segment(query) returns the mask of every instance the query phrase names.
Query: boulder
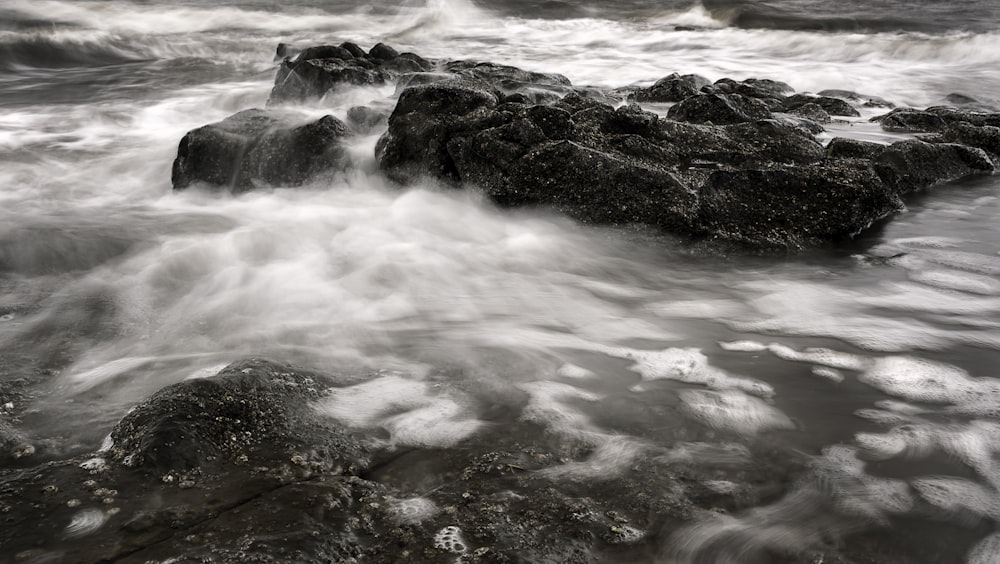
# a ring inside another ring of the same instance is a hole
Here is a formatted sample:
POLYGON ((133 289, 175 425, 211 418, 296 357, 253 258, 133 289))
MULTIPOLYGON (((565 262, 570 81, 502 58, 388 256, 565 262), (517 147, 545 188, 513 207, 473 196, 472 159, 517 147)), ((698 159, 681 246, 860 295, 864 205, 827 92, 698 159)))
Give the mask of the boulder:
POLYGON ((752 78, 739 82, 728 78, 724 78, 717 81, 710 87, 704 90, 727 94, 738 94, 745 97, 759 100, 765 104, 770 111, 782 111, 782 103, 788 93, 794 91, 787 83, 765 79, 756 79, 752 78))
POLYGON ((987 126, 1000 127, 1000 113, 983 112, 944 106, 936 106, 921 110, 910 108, 898 108, 886 114, 872 118, 871 121, 879 123, 885 131, 924 133, 941 133, 952 124, 963 122, 979 127, 987 126))
POLYGON ((757 99, 745 97, 738 94, 725 94, 710 93, 692 96, 671 107, 668 111, 667 116, 672 119, 689 123, 723 125, 768 119, 772 116, 766 105, 757 99))
POLYGON ((655 103, 678 102, 699 93, 702 88, 711 84, 708 79, 695 74, 681 75, 673 73, 658 80, 650 87, 637 90, 632 97, 636 102, 651 102, 655 103))
POLYGON ((981 149, 950 143, 930 143, 918 140, 906 140, 894 143, 883 150, 872 162, 881 177, 899 193, 906 193, 976 174, 991 173, 995 171, 995 165, 986 152, 981 149))
POLYGON ((303 124, 297 123, 291 115, 273 111, 252 109, 240 112, 220 122, 204 126, 188 132, 180 141, 177 156, 174 160, 171 179, 175 190, 183 190, 196 183, 237 193, 246 191, 258 186, 297 186, 322 175, 342 170, 349 160, 341 142, 349 133, 347 126, 332 116, 325 116, 315 121, 303 124))
POLYGON ((807 103, 797 107, 789 112, 795 115, 809 119, 817 123, 830 123, 832 120, 829 113, 822 107, 815 103, 807 103))
POLYGON ((800 108, 809 104, 817 105, 830 115, 854 117, 859 117, 860 113, 848 102, 839 98, 824 96, 812 96, 804 94, 795 94, 785 99, 782 105, 783 111, 792 112, 800 108))
POLYGON ((383 124, 387 123, 388 113, 368 106, 353 106, 346 113, 347 123, 353 131, 362 134, 366 134, 383 124))
POLYGON ((368 54, 354 43, 343 43, 338 46, 328 45, 316 46, 301 50, 292 58, 285 58, 279 67, 268 104, 292 103, 321 98, 344 85, 381 85, 405 73, 430 71, 434 64, 412 53, 399 53, 390 47, 379 43, 368 54))
POLYGON ((984 150, 992 156, 995 163, 1000 163, 1000 127, 987 125, 981 126, 970 125, 967 121, 951 124, 941 133, 940 139, 946 142, 956 143, 984 150))
POLYGON ((847 101, 853 104, 865 107, 894 108, 894 104, 880 97, 872 95, 858 93, 853 91, 838 89, 828 89, 818 92, 818 96, 826 97, 839 98, 847 101))
POLYGON ((168 473, 181 474, 195 472, 201 475, 223 472, 230 466, 266 466, 289 462, 325 473, 354 472, 367 465, 366 453, 360 444, 327 419, 318 417, 309 404, 319 398, 335 384, 328 376, 264 360, 250 359, 231 364, 212 378, 189 380, 164 388, 137 406, 116 425, 111 434, 113 444, 108 452, 111 459, 128 467, 146 468, 160 475, 168 473))
POLYGON ((723 170, 712 173, 699 190, 700 204, 696 228, 707 237, 755 247, 787 248, 852 237, 875 222, 903 208, 898 196, 866 162, 836 159, 806 167, 785 166, 758 170, 723 170))
POLYGON ((389 78, 389 74, 376 63, 369 59, 349 58, 302 59, 298 58, 294 60, 287 59, 282 62, 277 73, 268 104, 295 102, 321 98, 343 84, 358 85, 383 85, 389 78))

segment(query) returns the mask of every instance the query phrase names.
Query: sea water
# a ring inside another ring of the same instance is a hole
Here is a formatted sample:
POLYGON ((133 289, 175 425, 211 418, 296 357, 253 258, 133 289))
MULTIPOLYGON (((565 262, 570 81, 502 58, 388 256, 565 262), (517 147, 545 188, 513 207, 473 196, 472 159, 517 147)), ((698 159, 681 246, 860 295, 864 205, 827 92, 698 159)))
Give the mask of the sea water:
MULTIPOLYGON (((844 88, 920 109, 959 93, 994 109, 1000 101, 1000 7, 990 1, 856 1, 554 2, 440 0, 364 3, 314 0, 221 2, 6 0, 0 17, 0 378, 27 386, 4 410, 21 418, 21 430, 51 458, 97 450, 111 426, 137 402, 168 383, 210 375, 229 362, 252 354, 361 377, 315 406, 321 415, 378 434, 385 447, 447 447, 475 439, 483 430, 520 421, 536 422, 564 440, 588 445, 593 455, 550 470, 550 479, 592 481, 622 473, 640 455, 664 462, 745 464, 755 441, 772 441, 803 452, 810 468, 776 500, 742 513, 704 517, 664 541, 661 553, 672 561, 739 561, 739 554, 768 549, 802 550, 822 538, 911 527, 952 543, 970 564, 1000 561, 1000 442, 1000 233, 1000 179, 980 176, 912 197, 899 217, 836 249, 763 257, 701 252, 667 236, 635 229, 586 227, 544 210, 499 210, 472 191, 453 191, 429 182, 399 188, 379 176, 372 152, 380 131, 351 139, 352 168, 334 181, 232 196, 170 190, 170 168, 179 140, 188 130, 265 103, 273 80, 275 45, 382 41, 429 58, 481 60, 564 74, 579 86, 645 86, 672 72, 785 81, 802 93, 844 88), (832 523, 816 510, 816 495, 854 521, 832 523), (502 417, 483 412, 483 404, 511 405, 502 417), (676 424, 699 431, 694 442, 676 424)), ((305 117, 344 116, 354 104, 388 105, 394 87, 357 88, 289 108, 305 117)), ((862 118, 830 126, 827 135, 892 141, 864 119, 886 110, 866 109, 862 118)), ((431 503, 400 500, 400 520, 437 511, 431 503)), ((716 480, 705 486, 724 491, 734 483, 716 480)), ((96 525, 82 512, 77 530, 96 525)), ((919 562, 919 545, 906 551, 919 562)))

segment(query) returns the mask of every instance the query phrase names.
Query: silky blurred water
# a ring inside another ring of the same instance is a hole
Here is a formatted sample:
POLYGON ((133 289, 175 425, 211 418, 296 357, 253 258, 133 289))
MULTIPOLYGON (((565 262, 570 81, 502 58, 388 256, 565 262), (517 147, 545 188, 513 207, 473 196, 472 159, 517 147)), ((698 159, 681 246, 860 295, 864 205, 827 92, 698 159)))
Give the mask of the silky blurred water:
MULTIPOLYGON (((4 379, 29 378, 37 392, 29 405, 17 406, 27 434, 47 444, 47 457, 94 450, 117 419, 150 392, 188 377, 206 377, 229 362, 252 354, 340 373, 373 375, 318 405, 319 412, 361 429, 378 429, 388 446, 452 446, 514 419, 539 423, 566 440, 591 445, 594 455, 555 472, 562 479, 590 480, 623 472, 637 456, 717 458, 717 451, 684 448, 650 404, 669 405, 670 416, 724 444, 782 443, 812 458, 819 486, 802 485, 777 502, 750 513, 700 521, 664 552, 679 561, 731 558, 717 546, 775 545, 793 549, 820 536, 890 528, 895 518, 978 531, 1000 517, 998 352, 1000 336, 999 180, 989 176, 942 186, 909 200, 906 212, 844 247, 777 257, 728 256, 698 251, 668 237, 636 230, 586 227, 544 211, 496 209, 478 196, 428 184, 397 188, 378 175, 372 154, 379 132, 352 139, 353 168, 333 182, 230 196, 170 191, 170 165, 185 131, 265 103, 273 78, 275 45, 383 41, 430 58, 474 58, 567 75, 576 85, 646 85, 672 72, 784 80, 800 91, 846 88, 917 108, 940 103, 955 91, 994 105, 1000 88, 1000 39, 996 6, 989 2, 784 3, 518 2, 472 4, 462 0, 365 4, 346 2, 84 2, 9 0, 0 10, 0 350, 4 379), (810 513, 807 497, 821 491, 855 526, 840 529, 810 513), (498 402, 514 406, 499 419, 482 406, 498 402)), ((354 104, 387 103, 391 87, 356 89, 290 109, 308 117, 344 114, 354 104)), ((864 119, 832 127, 830 134, 891 141, 864 119)), ((995 534, 967 553, 969 563, 999 559, 995 534)))

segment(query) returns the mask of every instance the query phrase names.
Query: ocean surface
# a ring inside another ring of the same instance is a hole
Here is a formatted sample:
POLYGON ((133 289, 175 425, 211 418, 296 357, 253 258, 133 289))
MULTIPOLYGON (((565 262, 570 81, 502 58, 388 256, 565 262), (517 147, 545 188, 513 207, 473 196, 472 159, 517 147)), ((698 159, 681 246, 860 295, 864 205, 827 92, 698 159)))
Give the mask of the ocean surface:
MULTIPOLYGON (((360 428, 381 429, 391 446, 448 446, 475 439, 479 429, 529 417, 568 441, 588 441, 595 454, 583 464, 567 464, 561 477, 599 486, 641 456, 672 451, 690 429, 710 430, 728 442, 793 447, 811 462, 804 478, 752 510, 700 520, 664 541, 662 562, 739 562, 742 551, 807 549, 814 541, 888 534, 899 548, 879 562, 1000 562, 1000 188, 1000 177, 971 178, 911 197, 904 213, 837 248, 763 257, 704 252, 667 236, 631 229, 589 227, 541 210, 499 210, 473 193, 449 191, 433 184, 394 187, 378 174, 372 150, 380 132, 353 139, 354 168, 336 182, 232 196, 171 191, 170 166, 184 132, 266 102, 275 73, 275 46, 355 42, 367 48, 380 41, 428 58, 475 59, 564 74, 579 86, 647 85, 672 72, 785 81, 802 93, 844 88, 919 109, 967 95, 986 108, 1000 106, 1000 4, 994 0, 743 0, 502 1, 440 0, 362 3, 339 0, 149 1, 5 0, 0 6, 0 377, 19 392, 0 408, 37 447, 36 461, 95 451, 118 419, 147 395, 171 383, 209 374, 250 354, 341 373, 373 373, 371 379, 323 404, 324 414, 360 428), (797 497, 807 489, 821 492, 852 524, 834 526, 797 497), (476 411, 489 396, 520 407, 501 416, 476 411)), ((292 109, 306 116, 344 115, 355 104, 387 105, 394 87, 353 89, 292 109)), ((866 120, 886 110, 866 109, 862 118, 828 127, 827 135, 895 141, 866 120)))

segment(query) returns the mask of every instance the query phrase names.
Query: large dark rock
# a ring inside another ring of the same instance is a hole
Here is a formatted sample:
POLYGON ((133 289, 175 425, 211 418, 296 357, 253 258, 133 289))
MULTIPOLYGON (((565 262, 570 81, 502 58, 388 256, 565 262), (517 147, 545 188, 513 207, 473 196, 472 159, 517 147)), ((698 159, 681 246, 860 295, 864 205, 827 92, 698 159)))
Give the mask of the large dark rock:
POLYGON ((385 173, 397 182, 407 182, 426 176, 456 181, 460 180, 453 160, 447 149, 448 142, 457 135, 482 129, 481 120, 488 120, 496 115, 494 111, 499 102, 500 94, 488 86, 468 81, 450 80, 406 89, 400 96, 396 106, 388 121, 389 129, 376 145, 376 157, 385 173))
POLYGON ((332 116, 327 116, 306 124, 296 124, 293 116, 274 111, 253 109, 240 112, 220 122, 204 126, 187 133, 180 142, 172 173, 172 182, 175 190, 182 190, 196 183, 237 193, 246 191, 260 185, 275 186, 296 186, 328 173, 343 169, 347 162, 347 156, 341 143, 349 131, 346 125, 332 116))
POLYGON ((900 210, 903 205, 893 189, 885 184, 872 168, 862 161, 831 160, 807 167, 780 167, 761 170, 728 170, 712 173, 699 191, 701 204, 698 216, 698 228, 708 237, 761 247, 787 248, 850 237, 862 231, 876 221, 900 210))
POLYGON ((638 102, 652 102, 656 103, 671 102, 678 102, 699 93, 702 88, 711 84, 709 80, 701 76, 692 74, 684 75, 674 73, 660 79, 651 86, 647 88, 637 90, 632 97, 638 102))
POLYGON ((304 101, 321 98, 344 85, 381 85, 405 73, 430 71, 434 64, 412 53, 400 53, 388 46, 380 43, 367 53, 354 43, 344 43, 338 46, 326 45, 307 48, 297 53, 294 57, 283 59, 276 75, 269 102, 273 104, 304 101))
POLYGON ((111 434, 113 445, 109 452, 111 459, 130 467, 148 468, 160 475, 171 473, 211 474, 228 467, 249 465, 262 466, 291 463, 325 473, 354 472, 366 465, 366 454, 360 444, 328 420, 317 416, 310 406, 335 384, 328 376, 262 360, 250 359, 230 365, 212 378, 190 380, 164 388, 136 407, 118 423, 111 434))
POLYGON ((826 96, 812 96, 804 94, 795 94, 785 99, 782 106, 784 111, 792 112, 808 104, 814 104, 819 106, 830 115, 854 117, 859 117, 860 113, 849 103, 843 99, 826 96))
POLYGON ((982 126, 971 125, 967 122, 960 122, 949 125, 941 134, 940 139, 946 142, 961 144, 981 149, 992 155, 995 163, 1000 163, 1000 127, 986 125, 982 126))
POLYGON ((782 104, 787 94, 794 91, 789 85, 783 82, 766 79, 759 79, 751 78, 740 82, 727 78, 722 78, 713 84, 710 91, 723 94, 738 94, 745 97, 759 100, 765 104, 770 111, 783 111, 782 104))
POLYGON ((692 123, 722 125, 753 121, 772 118, 771 113, 766 105, 757 99, 745 97, 739 94, 725 94, 709 93, 689 97, 670 108, 667 115, 672 119, 692 123))
POLYGON ((963 122, 980 127, 987 126, 1000 127, 1000 113, 982 112, 943 106, 936 106, 921 110, 910 108, 898 108, 886 114, 872 118, 871 121, 880 123, 881 127, 887 131, 924 133, 928 132, 939 133, 947 129, 950 125, 963 122))
POLYGON ((881 176, 900 193, 910 192, 975 174, 992 173, 995 169, 995 165, 984 150, 963 145, 946 143, 929 143, 918 140, 897 141, 885 149, 872 161, 881 176))
POLYGON ((864 107, 893 108, 894 104, 880 97, 868 94, 857 93, 853 91, 838 89, 828 89, 818 92, 818 96, 837 98, 843 99, 853 104, 860 105, 864 107))
POLYGON ((865 163, 812 166, 826 157, 823 147, 805 130, 771 119, 722 126, 700 125, 663 119, 634 105, 615 108, 574 93, 552 106, 502 103, 496 92, 475 83, 448 81, 406 89, 390 119, 388 133, 379 141, 377 158, 385 174, 402 183, 429 176, 455 184, 475 185, 501 206, 547 206, 586 222, 606 224, 644 224, 675 233, 706 236, 742 244, 772 247, 850 236, 898 207, 896 196, 865 163), (761 191, 773 177, 780 185, 772 198, 786 203, 782 216, 767 211, 769 199, 761 197, 756 208, 749 202, 759 194, 751 190, 721 199, 722 189, 731 187, 718 174, 731 174, 733 179, 760 173, 761 191), (830 205, 844 211, 840 215, 828 213, 829 222, 807 224, 799 215, 830 205), (803 192, 812 181, 822 184, 821 198, 803 192), (850 179, 864 181, 863 190, 847 190, 850 179), (885 201, 875 202, 878 189, 885 201), (776 171, 753 171, 778 167, 776 171))

